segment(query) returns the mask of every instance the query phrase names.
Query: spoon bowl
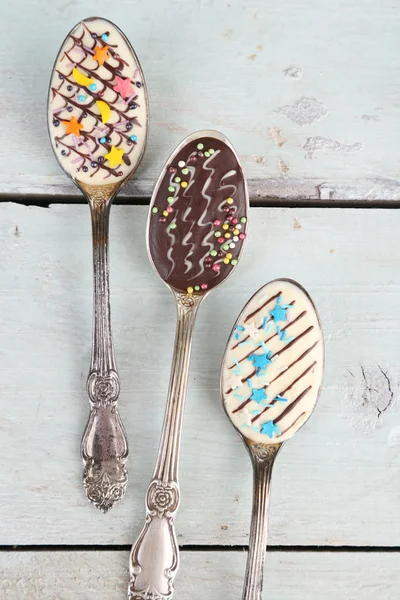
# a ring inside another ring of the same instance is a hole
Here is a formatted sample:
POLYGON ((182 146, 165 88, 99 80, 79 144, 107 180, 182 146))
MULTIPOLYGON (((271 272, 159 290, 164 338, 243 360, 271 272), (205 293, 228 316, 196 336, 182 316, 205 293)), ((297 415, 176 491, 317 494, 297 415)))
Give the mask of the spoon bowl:
POLYGON ((87 385, 90 407, 89 420, 81 443, 81 453, 84 466, 83 482, 88 500, 103 512, 110 510, 125 494, 128 478, 126 467, 128 448, 126 434, 118 412, 119 382, 112 341, 109 290, 108 247, 109 213, 114 197, 136 170, 143 156, 146 144, 149 118, 147 90, 137 57, 124 34, 111 21, 94 17, 80 22, 70 32, 62 45, 55 62, 51 78, 48 100, 48 126, 51 143, 59 164, 84 194, 90 206, 92 223, 94 278, 94 321, 91 365, 87 385))

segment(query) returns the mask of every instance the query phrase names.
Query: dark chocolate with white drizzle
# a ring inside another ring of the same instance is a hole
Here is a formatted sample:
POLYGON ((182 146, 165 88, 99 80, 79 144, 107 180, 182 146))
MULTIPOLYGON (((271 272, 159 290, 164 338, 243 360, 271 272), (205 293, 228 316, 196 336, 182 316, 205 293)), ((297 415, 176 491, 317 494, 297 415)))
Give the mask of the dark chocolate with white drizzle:
POLYGON ((228 276, 237 263, 246 234, 247 224, 247 192, 243 172, 233 149, 225 138, 216 132, 200 132, 198 137, 191 136, 181 144, 169 160, 160 177, 153 195, 148 236, 149 250, 154 264, 161 278, 176 290, 196 294, 212 289, 228 276))

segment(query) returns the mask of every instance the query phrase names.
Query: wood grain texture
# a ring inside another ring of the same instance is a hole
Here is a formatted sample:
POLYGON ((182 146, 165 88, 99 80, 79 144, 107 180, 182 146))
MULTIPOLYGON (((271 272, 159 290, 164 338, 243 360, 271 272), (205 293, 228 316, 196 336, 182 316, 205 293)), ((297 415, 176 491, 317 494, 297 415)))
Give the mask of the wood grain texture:
MULTIPOLYGON (((259 286, 276 277, 294 277, 309 290, 320 313, 326 340, 326 375, 320 400, 312 419, 281 451, 273 476, 269 543, 287 545, 398 545, 400 528, 399 502, 400 430, 399 390, 400 322, 400 247, 397 243, 399 211, 389 209, 252 209, 249 216, 250 236, 242 260, 232 277, 209 297, 201 308, 195 333, 184 428, 180 471, 182 499, 177 525, 179 544, 245 544, 248 539, 251 504, 251 470, 247 452, 223 412, 218 390, 220 362, 230 330, 245 302, 259 286)), ((128 430, 130 483, 125 501, 105 517, 88 504, 82 489, 79 444, 88 414, 85 384, 90 358, 92 282, 89 208, 82 205, 59 205, 43 208, 0 203, 0 503, 2 517, 0 544, 130 544, 135 538, 143 521, 145 491, 154 467, 167 391, 175 323, 174 304, 170 293, 154 273, 147 258, 144 239, 146 207, 114 206, 111 215, 111 288, 116 356, 121 378, 121 413, 128 430)))
MULTIPOLYGON (((159 2, 155 0, 132 4, 131 0, 122 0, 112 5, 104 0, 97 0, 96 12, 121 26, 138 53, 149 87, 151 122, 148 151, 135 180, 125 188, 123 195, 140 196, 149 194, 166 158, 181 139, 196 129, 209 128, 221 129, 231 139, 243 161, 253 197, 336 200, 400 200, 398 145, 400 123, 398 41, 400 34, 400 14, 392 0, 361 0, 355 4, 345 0, 324 4, 317 0, 293 0, 273 4, 260 0, 239 1, 209 0, 159 2)), ((0 173, 0 194, 80 194, 57 165, 48 140, 45 109, 48 83, 54 59, 67 32, 76 22, 92 13, 94 4, 88 0, 67 2, 27 3, 23 0, 15 0, 2 6, 0 62, 0 126, 4 142, 0 150, 0 159, 5 166, 0 173), (38 21, 38 11, 40 15, 40 32, 33 24, 38 21)))
MULTIPOLYGON (((312 600, 336 600, 340 597, 356 600, 397 600, 399 553, 351 553, 322 553, 274 552, 267 554, 264 584, 264 598, 282 598, 286 600, 298 600, 303 597, 312 600)), ((125 600, 128 581, 128 552, 17 552, 0 555, 0 589, 1 597, 10 600, 69 600, 74 597, 83 600, 125 600)), ((197 600, 208 598, 215 600, 235 600, 241 596, 246 556, 245 552, 193 552, 183 551, 181 555, 181 566, 176 581, 176 597, 197 600)))

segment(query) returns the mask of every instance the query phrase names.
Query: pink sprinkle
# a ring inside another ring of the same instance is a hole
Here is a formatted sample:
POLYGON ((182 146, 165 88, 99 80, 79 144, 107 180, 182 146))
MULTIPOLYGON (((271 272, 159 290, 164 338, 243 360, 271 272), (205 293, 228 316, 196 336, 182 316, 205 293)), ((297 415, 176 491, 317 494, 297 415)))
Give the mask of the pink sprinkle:
POLYGON ((78 63, 72 62, 65 65, 67 67, 76 67, 76 64, 78 63))
POLYGON ((66 109, 65 108, 64 106, 63 108, 53 109, 52 112, 54 114, 58 113, 66 109))
POLYGON ((80 157, 78 157, 71 161, 72 164, 74 164, 82 160, 84 160, 83 158, 79 156, 80 157))
POLYGON ((221 223, 220 220, 216 219, 215 221, 214 219, 214 225, 218 227, 218 225, 219 227, 221 223))
POLYGON ((246 238, 246 234, 242 233, 239 234, 239 239, 242 240, 244 240, 246 238))
POLYGON ((168 206, 166 210, 167 210, 168 213, 172 213, 174 209, 170 206, 168 206))
POLYGON ((90 48, 84 45, 83 44, 83 48, 88 52, 91 54, 94 54, 93 50, 90 48))
POLYGON ((75 135, 73 137, 73 142, 76 149, 79 147, 80 142, 79 138, 75 135))
POLYGON ((218 264, 214 264, 212 268, 215 272, 219 272, 220 270, 220 265, 218 264))
POLYGON ((202 283, 204 284, 201 284, 201 289, 205 290, 206 288, 207 290, 208 286, 206 283, 202 283))
POLYGON ((220 237, 219 239, 218 237, 218 242, 221 244, 226 240, 222 237, 220 237))
POLYGON ((82 48, 78 46, 75 46, 74 51, 75 51, 81 54, 81 55, 86 56, 86 54, 82 48))
POLYGON ((129 104, 133 98, 137 95, 136 91, 126 100, 127 104, 129 104))
POLYGON ((236 218, 232 218, 232 222, 233 224, 237 224, 238 223, 238 219, 236 218))

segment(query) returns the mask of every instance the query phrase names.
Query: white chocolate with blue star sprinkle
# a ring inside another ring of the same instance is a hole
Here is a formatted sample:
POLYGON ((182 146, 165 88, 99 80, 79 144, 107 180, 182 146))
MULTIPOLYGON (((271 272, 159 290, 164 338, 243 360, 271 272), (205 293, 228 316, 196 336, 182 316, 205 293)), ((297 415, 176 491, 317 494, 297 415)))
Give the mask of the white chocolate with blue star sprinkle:
POLYGON ((221 386, 225 409, 236 428, 246 437, 257 443, 280 443, 290 438, 308 420, 318 398, 323 376, 324 350, 322 331, 314 305, 305 290, 294 281, 283 279, 270 282, 260 289, 250 300, 240 315, 229 340, 222 367, 222 377, 221 386))

